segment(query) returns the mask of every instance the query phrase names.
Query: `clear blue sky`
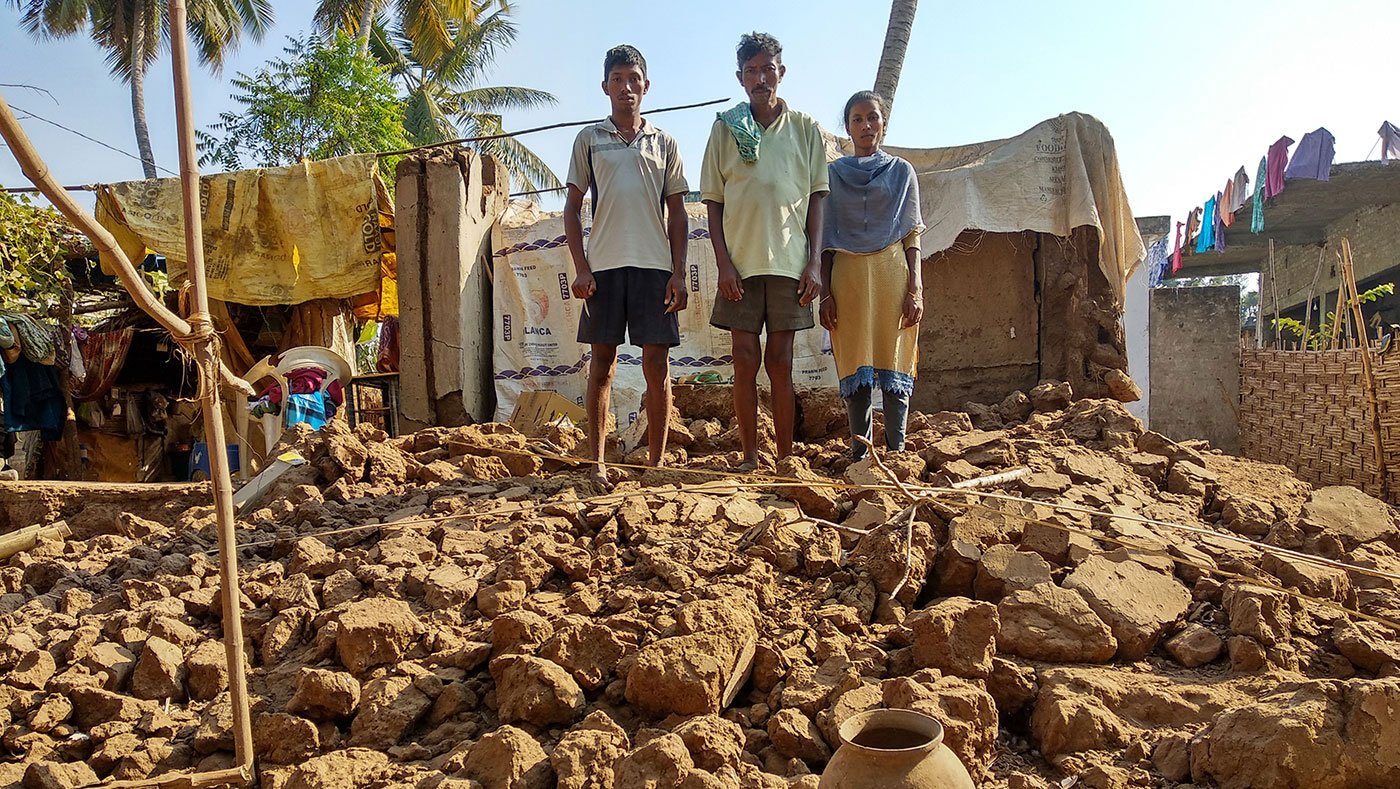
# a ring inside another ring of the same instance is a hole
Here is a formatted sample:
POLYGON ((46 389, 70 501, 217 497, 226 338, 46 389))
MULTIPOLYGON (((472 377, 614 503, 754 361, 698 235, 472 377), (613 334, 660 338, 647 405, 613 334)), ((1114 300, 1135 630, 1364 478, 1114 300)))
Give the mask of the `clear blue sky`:
MULTIPOLYGON (((901 146, 938 147, 1008 137, 1061 112, 1082 111, 1099 117, 1113 133, 1134 213, 1182 215, 1219 189, 1240 164, 1252 169, 1271 141, 1325 126, 1337 136, 1337 161, 1365 159, 1383 119, 1400 122, 1400 103, 1395 90, 1394 32, 1400 22, 1400 4, 1385 0, 1324 3, 1256 0, 1190 5, 1109 0, 969 2, 922 0, 899 90, 888 143, 901 146)), ((734 73, 733 49, 740 33, 756 28, 780 37, 788 73, 779 95, 832 128, 849 93, 871 85, 887 19, 886 3, 818 0, 712 0, 708 3, 548 0, 516 0, 519 41, 500 61, 490 81, 545 89, 560 99, 555 107, 507 115, 508 129, 606 115, 607 101, 600 91, 602 53, 614 43, 633 43, 648 57, 653 85, 646 106, 658 107, 723 97, 742 98, 734 73)), ((110 77, 99 51, 85 38, 37 43, 19 29, 17 11, 7 2, 0 6, 0 83, 26 83, 49 89, 58 100, 12 88, 1 89, 10 101, 134 153, 128 89, 110 77)), ((69 184, 140 178, 139 163, 32 120, 26 126, 58 178, 69 184)), ((201 70, 195 85, 196 117, 202 128, 229 106, 227 78, 279 54, 286 35, 309 30, 313 2, 278 0, 276 28, 261 44, 244 44, 222 78, 201 70)), ((176 169, 168 57, 163 57, 148 81, 147 104, 158 164, 176 169)), ((656 118, 680 142, 694 186, 712 111, 704 108, 656 118)), ((563 177, 574 130, 559 130, 523 137, 563 177)), ((0 184, 27 185, 11 157, 0 155, 0 184)))

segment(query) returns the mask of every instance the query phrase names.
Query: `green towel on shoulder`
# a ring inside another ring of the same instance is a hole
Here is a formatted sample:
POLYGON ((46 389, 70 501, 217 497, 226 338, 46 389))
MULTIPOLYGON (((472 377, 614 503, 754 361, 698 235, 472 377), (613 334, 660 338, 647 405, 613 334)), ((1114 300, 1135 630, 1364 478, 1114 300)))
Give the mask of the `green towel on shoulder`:
POLYGON ((741 158, 748 163, 756 162, 759 154, 759 146, 763 131, 762 127, 754 120, 748 102, 741 102, 734 107, 716 115, 728 127, 733 135, 741 158))

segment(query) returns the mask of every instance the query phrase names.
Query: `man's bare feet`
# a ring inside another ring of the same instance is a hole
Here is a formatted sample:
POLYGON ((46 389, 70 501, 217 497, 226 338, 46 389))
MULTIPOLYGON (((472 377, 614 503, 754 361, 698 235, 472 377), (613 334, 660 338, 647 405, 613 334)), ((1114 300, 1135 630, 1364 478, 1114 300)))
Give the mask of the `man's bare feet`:
POLYGON ((614 487, 608 476, 606 467, 600 464, 594 466, 589 475, 589 479, 604 493, 608 493, 612 491, 614 487))

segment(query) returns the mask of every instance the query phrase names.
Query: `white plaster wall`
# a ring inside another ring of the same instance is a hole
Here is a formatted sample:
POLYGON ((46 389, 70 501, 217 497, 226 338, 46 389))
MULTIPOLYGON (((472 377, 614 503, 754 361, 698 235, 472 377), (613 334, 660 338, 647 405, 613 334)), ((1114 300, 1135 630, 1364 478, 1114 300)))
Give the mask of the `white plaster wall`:
POLYGON ((1129 363, 1129 373, 1143 393, 1139 401, 1126 404, 1128 410, 1150 428, 1149 419, 1150 374, 1148 314, 1149 294, 1147 265, 1140 265, 1126 285, 1124 312, 1124 325, 1129 363))

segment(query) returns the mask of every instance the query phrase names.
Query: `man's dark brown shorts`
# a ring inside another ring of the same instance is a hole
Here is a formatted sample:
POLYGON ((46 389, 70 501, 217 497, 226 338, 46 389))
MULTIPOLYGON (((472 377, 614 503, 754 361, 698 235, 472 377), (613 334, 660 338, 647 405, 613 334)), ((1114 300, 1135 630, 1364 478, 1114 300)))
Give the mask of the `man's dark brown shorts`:
POLYGON ((812 304, 804 306, 799 303, 798 279, 774 275, 760 275, 742 279, 743 298, 737 302, 728 300, 721 294, 717 294, 710 322, 715 327, 732 331, 759 333, 766 328, 767 332, 793 331, 811 328, 815 325, 812 304))
POLYGON ((624 334, 633 346, 662 345, 673 347, 680 345, 678 317, 674 312, 667 315, 665 301, 667 285, 672 274, 668 271, 630 267, 593 272, 597 290, 584 304, 580 319, 577 338, 579 343, 617 346, 624 343, 624 334))

